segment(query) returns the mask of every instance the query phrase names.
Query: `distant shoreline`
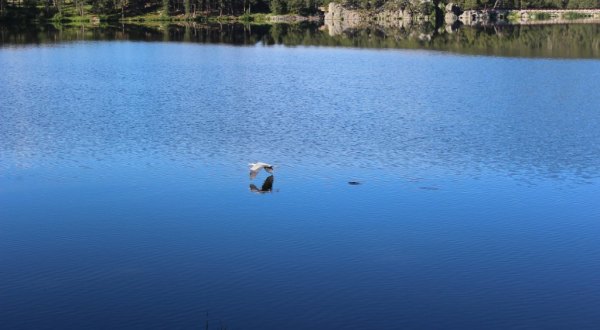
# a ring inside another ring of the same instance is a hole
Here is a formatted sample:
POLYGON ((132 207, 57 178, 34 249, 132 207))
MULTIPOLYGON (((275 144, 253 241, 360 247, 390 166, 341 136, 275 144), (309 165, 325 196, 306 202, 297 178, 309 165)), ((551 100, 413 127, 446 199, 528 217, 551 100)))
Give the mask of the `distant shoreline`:
POLYGON ((122 23, 133 24, 156 23, 176 23, 187 22, 210 23, 258 23, 262 24, 277 23, 321 22, 324 16, 305 16, 290 14, 282 15, 266 14, 262 13, 242 15, 224 15, 220 16, 214 15, 207 16, 201 15, 193 16, 185 15, 163 16, 152 13, 151 14, 138 16, 120 17, 100 15, 70 16, 64 17, 60 19, 45 18, 25 19, 5 18, 0 18, 0 24, 5 23, 17 23, 50 24, 54 23, 65 24, 87 24, 96 25, 108 23, 122 23))
POLYGON ((376 11, 370 10, 350 9, 335 3, 330 3, 325 13, 324 20, 334 25, 340 25, 342 29, 363 27, 367 25, 372 25, 388 27, 403 26, 412 21, 431 21, 438 25, 451 25, 455 24, 476 25, 511 24, 558 24, 581 23, 600 23, 600 9, 497 9, 463 10, 459 7, 451 3, 441 8, 440 6, 428 10, 416 11, 408 9, 394 8, 376 11))
POLYGON ((489 8, 464 10, 453 3, 435 5, 431 2, 422 2, 420 7, 395 5, 386 5, 372 9, 364 9, 346 6, 332 1, 326 6, 315 7, 308 13, 301 14, 295 13, 277 14, 265 11, 228 14, 213 11, 175 12, 166 12, 160 7, 153 7, 143 12, 114 12, 107 14, 96 13, 90 8, 77 8, 77 0, 72 0, 70 4, 65 2, 61 11, 53 15, 46 13, 48 8, 25 6, 5 6, 2 16, 0 11, 0 22, 27 23, 93 24, 114 23, 172 23, 176 22, 225 23, 232 23, 236 22, 269 24, 331 21, 336 22, 346 22, 342 25, 362 25, 366 24, 396 26, 395 21, 429 21, 438 23, 453 24, 457 22, 469 25, 496 23, 517 24, 600 23, 600 8, 577 9, 529 8, 525 9, 489 8))
POLYGON ((489 9, 485 10, 469 10, 465 11, 456 17, 452 17, 454 13, 447 12, 445 18, 447 24, 459 20, 463 24, 471 25, 495 23, 502 23, 526 25, 549 24, 589 23, 600 23, 600 9, 489 9), (452 19, 449 22, 448 18, 452 19))

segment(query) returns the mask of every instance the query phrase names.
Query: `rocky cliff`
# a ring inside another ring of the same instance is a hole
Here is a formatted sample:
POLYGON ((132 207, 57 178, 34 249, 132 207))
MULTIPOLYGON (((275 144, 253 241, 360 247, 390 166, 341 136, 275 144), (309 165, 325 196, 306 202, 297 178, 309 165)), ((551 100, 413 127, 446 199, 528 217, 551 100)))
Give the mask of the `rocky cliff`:
POLYGON ((351 28, 371 27, 375 26, 386 27, 404 27, 411 24, 414 19, 422 20, 429 20, 429 16, 418 15, 408 9, 404 10, 400 9, 389 9, 383 8, 376 10, 349 9, 337 3, 330 3, 324 16, 325 22, 330 29, 335 34, 336 29, 342 31, 351 28))

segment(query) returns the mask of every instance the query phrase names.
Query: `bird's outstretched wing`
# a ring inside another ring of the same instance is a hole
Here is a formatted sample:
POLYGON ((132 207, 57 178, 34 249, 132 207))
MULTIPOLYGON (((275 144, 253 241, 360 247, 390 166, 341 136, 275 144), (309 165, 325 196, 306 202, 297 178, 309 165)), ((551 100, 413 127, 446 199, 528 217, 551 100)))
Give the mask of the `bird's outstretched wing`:
POLYGON ((250 171, 257 171, 257 172, 264 167, 264 164, 259 162, 255 163, 250 163, 249 165, 250 167, 250 171))
POLYGON ((250 178, 251 180, 255 178, 260 171, 260 170, 264 168, 269 174, 273 174, 273 169, 272 165, 266 163, 260 162, 256 162, 258 163, 251 163, 249 164, 250 168, 250 178))

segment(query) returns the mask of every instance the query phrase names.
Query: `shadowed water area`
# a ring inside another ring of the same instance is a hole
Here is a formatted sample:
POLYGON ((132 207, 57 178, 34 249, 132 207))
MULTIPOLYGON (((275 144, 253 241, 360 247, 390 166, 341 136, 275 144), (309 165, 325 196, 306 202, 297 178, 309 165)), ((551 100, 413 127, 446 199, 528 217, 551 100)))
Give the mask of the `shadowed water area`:
MULTIPOLYGON (((387 38, 368 38, 361 34, 332 37, 317 28, 284 26, 271 27, 234 25, 221 27, 115 28, 39 28, 35 31, 1 28, 0 62, 0 323, 11 329, 197 329, 226 327, 230 329, 565 328, 592 329, 600 323, 597 307, 600 303, 600 129, 600 67, 595 26, 507 27, 503 38, 485 28, 460 28, 445 40, 472 33, 486 40, 510 39, 497 48, 481 48, 476 40, 466 44, 449 42, 446 47, 424 46, 448 52, 397 49, 385 51, 359 48, 387 44, 387 38), (580 41, 596 46, 557 51, 547 43, 566 32, 593 36, 580 41), (258 160, 276 165, 272 176, 264 171, 251 180, 247 164, 258 160), (514 46, 532 30, 549 35, 534 47, 514 46), (456 52, 499 56, 465 56, 456 52), (305 47, 318 45, 355 47, 305 47), (143 42, 139 40, 191 42, 143 42)), ((413 39, 397 39, 398 46, 419 43, 413 39)))

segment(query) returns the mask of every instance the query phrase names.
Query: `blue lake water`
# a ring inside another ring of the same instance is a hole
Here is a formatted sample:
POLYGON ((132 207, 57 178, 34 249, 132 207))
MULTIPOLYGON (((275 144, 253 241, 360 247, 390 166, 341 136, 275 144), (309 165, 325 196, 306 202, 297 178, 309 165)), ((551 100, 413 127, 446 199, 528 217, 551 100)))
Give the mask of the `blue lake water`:
POLYGON ((0 324, 9 329, 204 329, 208 320, 209 329, 302 329, 497 328, 592 329, 600 323, 600 60, 560 60, 464 56, 441 52, 301 47, 240 47, 194 44, 105 41, 0 49, 0 324), (276 164, 272 192, 261 194, 250 191, 251 182, 260 188, 268 174, 249 180, 247 164, 258 160, 276 164))

